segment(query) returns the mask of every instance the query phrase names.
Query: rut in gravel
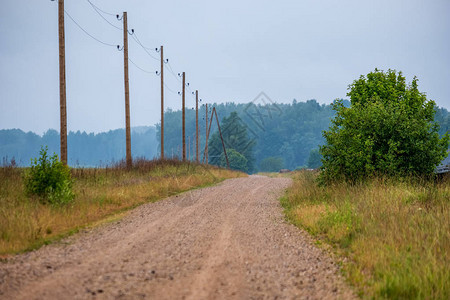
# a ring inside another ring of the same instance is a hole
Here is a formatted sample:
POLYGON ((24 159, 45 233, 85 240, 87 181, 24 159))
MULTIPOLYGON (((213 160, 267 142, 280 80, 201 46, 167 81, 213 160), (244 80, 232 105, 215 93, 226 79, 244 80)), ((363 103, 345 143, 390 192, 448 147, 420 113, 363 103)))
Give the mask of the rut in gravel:
POLYGON ((6 263, 0 263, 0 299, 142 299, 297 299, 354 298, 353 294, 338 274, 338 268, 326 254, 313 246, 312 242, 305 233, 286 223, 278 199, 291 182, 291 179, 251 176, 246 178, 230 179, 216 186, 192 191, 151 204, 142 205, 121 221, 106 225, 71 237, 59 243, 43 247, 37 251, 17 256, 6 263))

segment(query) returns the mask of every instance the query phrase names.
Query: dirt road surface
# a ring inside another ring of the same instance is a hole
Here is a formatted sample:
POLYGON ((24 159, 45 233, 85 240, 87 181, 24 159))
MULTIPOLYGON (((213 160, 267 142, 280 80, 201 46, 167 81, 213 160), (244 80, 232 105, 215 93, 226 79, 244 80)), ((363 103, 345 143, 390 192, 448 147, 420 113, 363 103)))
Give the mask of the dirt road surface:
POLYGON ((230 179, 216 186, 192 191, 151 204, 140 206, 122 220, 81 233, 35 251, 17 256, 6 263, 0 263, 0 299, 6 299, 330 299, 347 299, 355 297, 338 274, 338 268, 324 252, 316 248, 306 234, 285 221, 278 199, 290 183, 290 179, 252 176, 246 178, 230 179))

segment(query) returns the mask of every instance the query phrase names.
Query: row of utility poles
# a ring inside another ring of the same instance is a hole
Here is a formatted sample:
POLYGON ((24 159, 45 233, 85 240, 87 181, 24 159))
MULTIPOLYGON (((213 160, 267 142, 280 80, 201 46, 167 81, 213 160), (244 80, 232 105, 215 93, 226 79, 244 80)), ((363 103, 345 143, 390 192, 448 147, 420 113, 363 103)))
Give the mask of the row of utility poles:
MULTIPOLYGON (((66 99, 65 53, 65 39, 64 16, 64 0, 58 0, 58 4, 59 58, 60 86, 60 141, 61 161, 67 165, 67 122, 66 99)), ((130 110, 130 101, 128 64, 129 60, 128 55, 128 35, 127 12, 123 12, 123 32, 124 72, 125 104, 126 138, 126 162, 127 168, 132 168, 131 143, 130 110)), ((163 46, 160 47, 161 63, 160 75, 161 79, 161 139, 160 143, 161 147, 161 159, 164 159, 164 62, 164 57, 163 46)), ((185 101, 186 75, 184 71, 182 74, 182 146, 183 144, 182 157, 183 161, 186 161, 186 144, 185 121, 185 101)), ((208 141, 213 115, 215 114, 224 151, 228 166, 228 160, 216 112, 214 107, 211 116, 211 121, 208 129, 208 106, 206 103, 206 141, 204 157, 208 164, 208 141)), ((198 90, 195 91, 196 103, 196 162, 199 163, 199 137, 198 114, 198 90)))

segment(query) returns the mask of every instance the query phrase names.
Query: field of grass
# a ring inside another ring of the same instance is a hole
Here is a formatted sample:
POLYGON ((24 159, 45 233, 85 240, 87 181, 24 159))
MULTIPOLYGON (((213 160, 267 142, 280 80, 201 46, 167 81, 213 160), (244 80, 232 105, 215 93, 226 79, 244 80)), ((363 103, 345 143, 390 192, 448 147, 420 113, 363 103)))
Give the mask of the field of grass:
POLYGON ((427 182, 395 181, 384 179, 375 179, 364 184, 352 185, 342 183, 326 187, 318 187, 315 181, 317 173, 311 172, 297 172, 293 174, 294 183, 282 200, 286 215, 291 222, 303 228, 316 237, 318 242, 332 245, 335 253, 342 258, 344 274, 363 298, 390 299, 450 299, 450 178, 437 182, 427 182))
POLYGON ((141 161, 136 162, 132 170, 127 171, 125 167, 120 165, 115 167, 99 169, 72 169, 72 177, 74 181, 74 191, 76 196, 74 202, 67 206, 58 207, 42 204, 37 200, 25 196, 23 181, 24 169, 20 168, 6 167, 0 168, 0 255, 4 255, 38 247, 43 244, 75 231, 83 227, 147 202, 153 202, 168 196, 188 190, 213 184, 227 178, 245 176, 244 174, 208 166, 172 161, 141 161))

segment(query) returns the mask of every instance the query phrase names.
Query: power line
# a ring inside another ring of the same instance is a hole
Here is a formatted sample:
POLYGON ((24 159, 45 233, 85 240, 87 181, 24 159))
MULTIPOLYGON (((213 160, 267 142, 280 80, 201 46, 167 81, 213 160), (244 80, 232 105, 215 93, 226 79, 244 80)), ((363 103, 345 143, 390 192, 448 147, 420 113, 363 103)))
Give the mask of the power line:
POLYGON ((142 47, 145 49, 150 50, 154 50, 158 48, 154 48, 146 47, 142 44, 138 38, 136 33, 134 32, 133 32, 136 38, 139 42, 139 43, 141 46, 142 47))
POLYGON ((65 14, 81 29, 84 33, 93 39, 102 44, 108 46, 117 47, 117 45, 115 44, 110 44, 102 41, 92 35, 85 30, 82 26, 78 24, 72 16, 65 10, 64 9, 65 14))
POLYGON ((93 4, 90 0, 89 0, 86 1, 90 3, 90 5, 91 5, 97 10, 105 14, 113 16, 117 16, 115 15, 117 14, 109 13, 101 9, 97 6, 93 4))
MULTIPOLYGON (((136 42, 149 56, 155 60, 159 61, 159 58, 156 57, 151 54, 148 50, 152 50, 155 48, 152 48, 144 46, 138 37, 136 32, 133 29, 130 34, 136 42)), ((100 16, 109 24, 117 29, 121 30, 123 29, 115 25, 110 22, 102 15, 99 13, 101 12, 105 14, 113 16, 117 16, 117 15, 110 13, 106 12, 95 5, 89 0, 87 0, 87 1, 100 16)), ((170 64, 167 62, 170 73, 176 78, 179 83, 180 81, 181 80, 177 77, 170 64)), ((152 73, 147 71, 143 70, 146 72, 150 73, 152 73)), ((135 66, 139 68, 137 65, 135 66)))
POLYGON ((92 7, 97 14, 110 25, 115 28, 119 30, 121 30, 123 29, 115 25, 105 18, 100 12, 102 12, 109 15, 115 15, 105 12, 93 4, 91 1, 87 0, 87 1, 92 7))
POLYGON ((140 67, 134 62, 129 58, 128 60, 137 68, 142 71, 149 74, 153 74, 156 72, 146 70, 140 67))
POLYGON ((140 45, 143 50, 152 58, 158 61, 160 60, 160 59, 153 56, 147 49, 151 49, 149 48, 148 48, 142 45, 142 44, 136 35, 137 34, 133 31, 132 30, 132 34, 130 34, 136 42, 136 44, 137 42, 139 46, 140 45))
POLYGON ((179 83, 180 81, 180 80, 178 76, 176 75, 171 66, 169 62, 167 62, 167 65, 170 72, 175 78, 179 83))
POLYGON ((177 92, 173 90, 165 83, 164 82, 164 86, 171 92, 178 95, 178 92, 177 92))

